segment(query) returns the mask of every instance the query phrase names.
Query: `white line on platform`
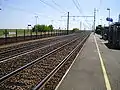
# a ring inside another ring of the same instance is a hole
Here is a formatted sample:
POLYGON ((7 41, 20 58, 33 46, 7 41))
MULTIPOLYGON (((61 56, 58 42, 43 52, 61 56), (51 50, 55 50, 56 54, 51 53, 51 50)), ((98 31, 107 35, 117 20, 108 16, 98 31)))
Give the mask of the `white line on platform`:
POLYGON ((59 83, 56 87, 55 90, 57 90, 61 84, 68 73, 76 60, 77 59, 79 55, 82 51, 85 46, 86 41, 83 46, 79 52, 70 66, 67 70, 66 72, 59 83))
POLYGON ((112 90, 111 87, 107 73, 105 67, 102 57, 100 53, 100 49, 99 49, 95 35, 94 34, 94 38, 97 49, 100 60, 102 70, 105 82, 106 88, 108 90, 112 90))

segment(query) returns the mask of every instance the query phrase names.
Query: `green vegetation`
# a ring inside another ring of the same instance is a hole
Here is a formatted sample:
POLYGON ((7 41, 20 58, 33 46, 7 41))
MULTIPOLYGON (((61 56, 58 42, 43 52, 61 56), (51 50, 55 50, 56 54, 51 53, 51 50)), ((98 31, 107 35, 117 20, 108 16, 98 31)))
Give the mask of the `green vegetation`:
POLYGON ((46 26, 48 25, 35 25, 33 28, 28 30, 29 29, 0 29, 0 37, 4 37, 5 35, 9 37, 13 37, 16 36, 16 32, 17 32, 17 36, 24 36, 24 32, 25 32, 25 36, 30 35, 31 35, 31 29, 32 31, 32 35, 36 35, 36 30, 38 33, 37 32, 38 35, 42 33, 41 32, 53 31, 53 26, 52 25, 46 26))
POLYGON ((96 26, 96 28, 95 33, 100 34, 101 34, 103 29, 102 25, 100 25, 96 26))
POLYGON ((53 31, 53 26, 52 25, 46 26, 48 25, 41 25, 37 24, 39 25, 35 25, 32 29, 33 32, 37 32, 35 31, 40 32, 53 31))
POLYGON ((73 31, 74 32, 79 30, 79 28, 73 28, 72 32, 73 31))
POLYGON ((1 29, 0 32, 0 36, 2 36, 4 32, 5 31, 1 29))
POLYGON ((24 30, 26 35, 30 35, 30 31, 32 30, 28 29, 30 30, 24 29, 0 29, 0 37, 6 36, 4 35, 7 34, 7 36, 11 36, 9 37, 14 36, 16 36, 16 34, 8 34, 10 33, 8 32, 12 32, 16 33, 17 30, 18 37, 19 36, 23 36, 24 34, 24 30))

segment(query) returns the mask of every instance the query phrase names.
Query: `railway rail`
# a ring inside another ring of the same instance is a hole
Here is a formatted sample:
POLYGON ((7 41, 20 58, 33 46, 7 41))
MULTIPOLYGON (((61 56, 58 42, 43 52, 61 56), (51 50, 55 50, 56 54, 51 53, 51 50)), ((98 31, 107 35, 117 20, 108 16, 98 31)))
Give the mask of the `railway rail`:
POLYGON ((33 43, 32 41, 32 43, 28 43, 24 45, 24 44, 16 46, 13 46, 11 50, 9 46, 8 49, 4 50, 3 49, 1 53, 0 51, 0 61, 2 61, 10 58, 16 56, 21 56, 19 55, 23 54, 27 52, 31 52, 31 50, 40 48, 46 45, 50 44, 63 40, 72 36, 73 37, 75 37, 74 33, 73 35, 62 37, 51 39, 46 40, 41 42, 39 41, 33 43))
POLYGON ((25 65, 30 62, 38 58, 51 51, 61 46, 62 45, 63 45, 69 42, 73 39, 75 38, 71 38, 71 40, 69 37, 69 40, 60 41, 60 42, 54 44, 48 45, 42 48, 40 48, 36 50, 31 51, 31 52, 24 53, 24 56, 22 53, 21 55, 10 58, 3 61, 1 61, 0 66, 0 72, 1 70, 0 76, 1 78, 4 74, 5 75, 15 70, 24 65, 25 65))
MULTIPOLYGON (((74 57, 75 57, 76 53, 74 56, 72 56, 77 50, 77 54, 79 51, 82 47, 82 46, 88 37, 89 36, 85 37, 73 50, 61 61, 61 63, 56 66, 46 77, 33 88, 33 90, 43 90, 41 89, 46 90, 48 90, 48 89, 49 88, 49 90, 50 90, 53 89, 53 87, 52 88, 49 86, 50 87, 47 86, 48 84, 48 81, 49 83, 49 84, 54 82, 54 81, 55 79, 53 81, 53 82, 50 82, 49 81, 51 78, 53 79, 52 77, 56 74, 56 72, 58 75, 61 73, 62 70, 63 75, 64 75, 65 72, 70 65, 74 59, 73 57, 74 57), (63 72, 62 69, 61 68, 66 64, 67 66, 68 67, 64 69, 63 67, 64 71, 63 72), (71 61, 67 61, 70 60, 71 57, 72 59, 71 61), (58 73, 58 70, 59 72, 58 74, 57 71, 58 73), (61 71, 59 71, 60 70, 61 69, 61 71), (46 82, 47 84, 47 85, 46 85, 46 82), (46 86, 45 88, 45 84, 46 86)), ((55 86, 54 85, 55 83, 51 85, 52 86, 55 86)))
POLYGON ((71 35, 67 35, 61 36, 51 37, 46 40, 47 39, 41 39, 43 40, 40 39, 26 42, 22 43, 18 43, 17 45, 15 44, 14 46, 14 44, 10 46, 6 47, 1 48, 3 47, 0 48, 0 53, 12 51, 13 49, 13 51, 17 49, 19 49, 30 46, 30 45, 34 45, 39 43, 43 43, 47 41, 60 39, 61 37, 61 39, 67 37, 74 35, 76 34, 69 34, 71 35))
MULTIPOLYGON (((3 90, 29 90, 33 89, 36 90, 41 87, 41 82, 43 82, 44 79, 46 84, 46 80, 50 79, 66 62, 66 61, 70 61, 67 59, 71 57, 76 50, 79 51, 79 50, 82 46, 85 41, 89 35, 90 34, 86 32, 81 34, 72 40, 71 40, 63 45, 59 45, 58 47, 51 50, 47 53, 41 56, 37 57, 37 59, 35 59, 26 64, 21 67, 21 66, 18 68, 6 73, 7 74, 2 74, 0 78, 0 88, 3 90), (39 83, 40 81, 40 84, 37 83, 39 83), (48 78, 49 76, 50 78, 48 78)), ((44 82, 42 85, 42 89, 44 84, 44 82)), ((3 73, 4 73, 4 71, 0 71, 3 73)), ((32 58, 28 58, 28 60, 30 59, 32 58)), ((10 68, 9 66, 6 67, 10 68)), ((5 65, 4 63, 3 65, 5 65)))

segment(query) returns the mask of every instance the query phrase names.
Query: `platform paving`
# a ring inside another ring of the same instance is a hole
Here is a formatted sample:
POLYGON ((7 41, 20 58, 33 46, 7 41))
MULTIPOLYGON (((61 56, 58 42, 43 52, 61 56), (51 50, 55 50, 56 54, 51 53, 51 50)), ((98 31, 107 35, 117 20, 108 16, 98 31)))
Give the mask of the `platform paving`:
MULTIPOLYGON (((102 70, 100 61, 98 53, 95 42, 94 38, 94 34, 91 34, 87 41, 86 42, 82 52, 80 53, 79 54, 75 61, 70 70, 65 77, 61 82, 60 84, 59 82, 59 86, 57 86, 56 90, 106 90, 105 80, 104 79, 102 70)), ((97 35, 97 40, 99 39, 97 35)))
POLYGON ((116 49, 108 47, 107 43, 108 42, 101 39, 100 40, 100 36, 96 35, 96 38, 99 46, 100 52, 102 56, 104 63, 106 67, 107 72, 111 87, 111 90, 120 90, 120 49, 116 49))

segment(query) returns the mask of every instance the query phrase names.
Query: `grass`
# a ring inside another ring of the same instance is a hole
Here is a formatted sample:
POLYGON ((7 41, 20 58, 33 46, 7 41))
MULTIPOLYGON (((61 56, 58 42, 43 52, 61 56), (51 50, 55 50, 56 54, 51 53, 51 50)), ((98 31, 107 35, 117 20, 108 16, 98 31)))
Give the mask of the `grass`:
MULTIPOLYGON (((24 36, 24 30, 25 30, 25 36, 29 36, 28 35, 30 36, 31 34, 31 30, 29 30, 25 29, 7 29, 7 32, 12 32, 16 33, 16 30, 17 30, 17 36, 24 36)), ((4 31, 5 33, 5 29, 0 29, 0 37, 4 37, 5 36, 4 31)), ((7 37, 15 37, 16 35, 16 34, 8 34, 7 37)), ((36 35, 37 34, 34 32, 32 32, 32 35, 36 35)), ((40 32, 37 33, 39 35, 42 33, 40 32)), ((55 31, 51 32, 54 33, 54 32, 55 31)), ((44 34, 43 31, 42 34, 44 34)), ((48 33, 47 31, 46 34, 48 33)))
MULTIPOLYGON (((24 36, 24 30, 25 30, 25 35, 30 35, 30 30, 24 29, 18 29, 17 28, 17 32, 18 36, 24 36)), ((4 36, 5 29, 0 29, 0 37, 4 37, 5 35, 4 36)), ((16 33, 16 29, 7 29, 7 32, 15 32, 16 33)), ((17 35, 15 34, 8 34, 8 37, 12 37, 17 35)))

